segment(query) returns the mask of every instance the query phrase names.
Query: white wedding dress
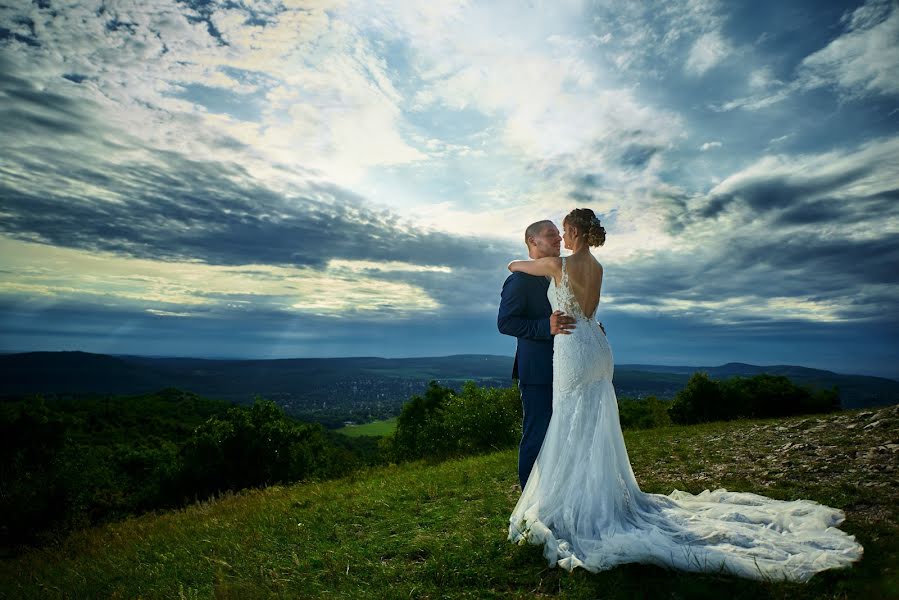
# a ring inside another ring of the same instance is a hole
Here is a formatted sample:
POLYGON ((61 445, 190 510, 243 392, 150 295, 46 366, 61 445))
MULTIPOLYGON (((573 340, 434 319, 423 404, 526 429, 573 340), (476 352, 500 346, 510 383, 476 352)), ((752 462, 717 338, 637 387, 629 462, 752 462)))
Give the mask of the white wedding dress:
POLYGON ((551 567, 557 564, 570 572, 578 566, 595 573, 625 563, 646 563, 693 572, 728 573, 753 579, 805 581, 819 571, 847 566, 861 557, 863 549, 852 536, 836 528, 844 519, 842 511, 808 500, 780 501, 758 495, 717 489, 695 495, 675 490, 668 496, 642 492, 635 480, 623 439, 614 389, 612 350, 597 321, 584 315, 569 288, 564 257, 560 285, 551 282, 547 293, 553 310, 561 310, 576 318, 576 327, 571 334, 555 336, 553 366, 553 412, 542 447, 510 520, 509 541, 544 545, 543 552, 551 567))

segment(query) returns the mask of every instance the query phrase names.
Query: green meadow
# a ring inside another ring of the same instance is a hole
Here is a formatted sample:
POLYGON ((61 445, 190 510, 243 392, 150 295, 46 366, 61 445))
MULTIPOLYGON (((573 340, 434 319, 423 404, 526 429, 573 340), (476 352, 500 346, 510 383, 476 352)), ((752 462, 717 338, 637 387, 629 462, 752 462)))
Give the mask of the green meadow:
POLYGON ((398 418, 394 417, 389 419, 377 421, 359 425, 351 425, 335 430, 337 432, 345 435, 354 437, 363 436, 385 436, 395 431, 398 418))

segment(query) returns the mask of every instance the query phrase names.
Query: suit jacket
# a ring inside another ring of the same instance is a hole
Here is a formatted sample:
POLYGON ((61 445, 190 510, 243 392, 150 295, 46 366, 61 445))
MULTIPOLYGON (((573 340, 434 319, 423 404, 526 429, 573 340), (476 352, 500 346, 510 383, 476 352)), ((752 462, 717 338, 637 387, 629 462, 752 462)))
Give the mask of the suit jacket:
POLYGON ((549 283, 548 278, 517 272, 512 274, 506 279, 502 290, 497 322, 498 328, 501 333, 518 338, 516 353, 512 376, 523 384, 552 384, 553 337, 550 332, 550 317, 552 310, 547 295, 549 283))

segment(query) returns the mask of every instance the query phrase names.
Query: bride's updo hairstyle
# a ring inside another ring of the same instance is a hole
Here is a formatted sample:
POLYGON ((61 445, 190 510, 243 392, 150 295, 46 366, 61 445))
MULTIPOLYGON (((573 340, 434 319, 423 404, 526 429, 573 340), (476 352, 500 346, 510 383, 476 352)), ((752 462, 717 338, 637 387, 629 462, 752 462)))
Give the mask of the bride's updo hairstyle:
POLYGON ((600 221, 592 210, 587 208, 580 209, 576 208, 569 213, 563 220, 563 225, 568 224, 575 228, 579 234, 585 236, 587 242, 589 246, 603 246, 606 236, 606 231, 601 225, 600 221))

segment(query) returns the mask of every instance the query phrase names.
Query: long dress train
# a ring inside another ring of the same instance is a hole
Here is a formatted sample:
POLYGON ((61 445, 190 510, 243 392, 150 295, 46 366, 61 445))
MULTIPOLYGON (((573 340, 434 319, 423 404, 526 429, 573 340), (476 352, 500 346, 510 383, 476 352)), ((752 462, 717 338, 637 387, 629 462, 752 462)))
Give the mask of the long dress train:
POLYGON ((544 545, 543 553, 550 565, 572 570, 578 566, 595 573, 625 563, 644 563, 693 572, 723 572, 754 579, 805 581, 819 571, 846 566, 861 558, 863 550, 854 537, 836 528, 845 518, 842 511, 807 500, 781 501, 754 494, 716 489, 695 495, 675 490, 669 495, 643 493, 635 480, 623 439, 614 388, 612 350, 596 319, 585 317, 569 288, 564 257, 560 285, 551 282, 548 291, 551 306, 577 318, 572 334, 555 336, 553 367, 553 414, 542 446, 522 494, 510 517, 509 541, 544 545))

